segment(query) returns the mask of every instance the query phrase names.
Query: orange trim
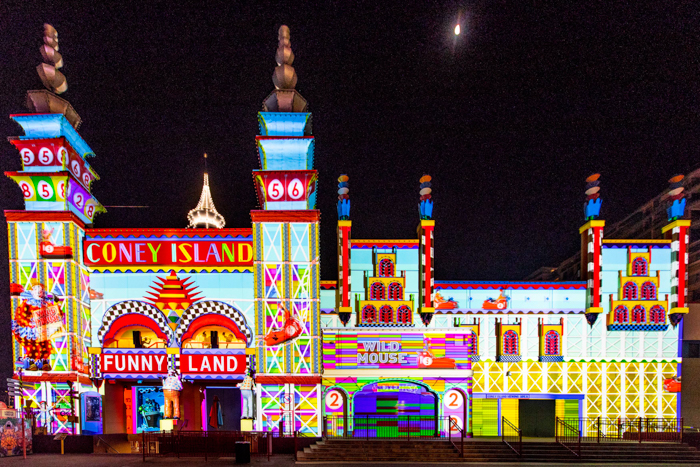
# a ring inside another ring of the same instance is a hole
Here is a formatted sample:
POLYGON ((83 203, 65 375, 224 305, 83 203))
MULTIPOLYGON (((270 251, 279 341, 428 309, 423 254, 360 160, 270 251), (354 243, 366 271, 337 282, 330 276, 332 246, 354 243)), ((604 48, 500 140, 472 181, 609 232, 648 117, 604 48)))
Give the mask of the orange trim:
POLYGON ((84 222, 71 212, 67 211, 37 211, 15 210, 5 210, 4 212, 7 222, 50 222, 54 221, 65 222, 73 222, 79 225, 82 229, 86 229, 84 222))
MULTIPOLYGON (((53 373, 46 373, 39 376, 31 376, 23 375, 23 382, 31 383, 46 382, 60 382, 64 383, 68 381, 78 381, 83 384, 92 385, 92 381, 86 376, 80 375, 76 373, 63 373, 59 374, 53 373)), ((18 379, 16 376, 14 379, 18 379)))
POLYGON ((252 222, 320 222, 320 210, 279 211, 252 210, 250 213, 252 222))

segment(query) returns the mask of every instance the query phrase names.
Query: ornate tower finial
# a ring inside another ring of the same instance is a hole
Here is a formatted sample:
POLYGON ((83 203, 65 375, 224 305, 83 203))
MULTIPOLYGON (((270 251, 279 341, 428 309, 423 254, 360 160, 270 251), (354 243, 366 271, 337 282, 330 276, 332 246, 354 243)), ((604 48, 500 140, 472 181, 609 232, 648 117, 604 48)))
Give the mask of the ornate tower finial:
POLYGON ((669 181, 670 187, 669 185, 668 200, 672 203, 667 209, 667 214, 669 222, 677 220, 685 215, 686 200, 684 194, 684 190, 683 183, 684 175, 680 174, 672 177, 669 181))
POLYGON ((209 186, 208 175, 208 171, 206 167, 207 155, 205 152, 204 156, 205 164, 204 180, 203 189, 198 204, 193 210, 189 211, 188 216, 189 223, 188 228, 194 228, 201 227, 208 228, 212 227, 222 229, 225 225, 225 220, 223 216, 218 213, 214 205, 209 186))
POLYGON ((44 43, 40 49, 41 54, 44 62, 37 66, 37 71, 42 82, 49 91, 60 94, 66 91, 68 87, 65 76, 57 70, 63 66, 62 56, 58 52, 58 35, 56 30, 49 24, 44 24, 44 34, 43 41, 44 43))
POLYGON ((602 199, 600 199, 600 180, 599 182, 600 174, 596 173, 586 178, 586 188, 585 192, 586 196, 586 201, 584 204, 584 216, 586 220, 593 220, 599 217, 602 203, 602 199))
POLYGON ((432 219, 433 203, 431 199, 431 179, 432 179, 430 175, 425 175, 420 178, 420 201, 419 205, 420 219, 424 220, 428 220, 432 219))
POLYGON ((342 174, 338 179, 338 201, 337 205, 338 213, 338 220, 350 220, 350 204, 348 182, 349 178, 346 174, 342 174))
POLYGON ((290 35, 290 30, 286 25, 282 25, 278 31, 278 46, 275 57, 278 66, 275 69, 272 78, 276 89, 282 89, 291 90, 295 88, 297 81, 297 76, 295 70, 292 66, 294 59, 294 55, 291 48, 290 35))

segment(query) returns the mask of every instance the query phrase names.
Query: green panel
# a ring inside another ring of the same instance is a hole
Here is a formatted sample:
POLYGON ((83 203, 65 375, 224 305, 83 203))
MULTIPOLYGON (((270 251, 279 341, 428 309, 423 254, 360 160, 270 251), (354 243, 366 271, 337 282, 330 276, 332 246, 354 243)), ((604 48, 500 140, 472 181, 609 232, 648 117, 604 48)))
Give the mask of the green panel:
POLYGON ((474 436, 498 436, 498 399, 473 399, 473 428, 474 436))

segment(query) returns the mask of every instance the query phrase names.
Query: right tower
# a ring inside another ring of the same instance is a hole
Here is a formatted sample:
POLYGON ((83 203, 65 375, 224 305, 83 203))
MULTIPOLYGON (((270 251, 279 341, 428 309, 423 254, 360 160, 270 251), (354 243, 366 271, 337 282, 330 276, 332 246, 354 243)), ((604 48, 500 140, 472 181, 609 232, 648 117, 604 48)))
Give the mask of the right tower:
POLYGON ((261 170, 253 171, 260 209, 251 211, 254 241, 256 355, 257 427, 263 430, 302 431, 320 436, 321 362, 319 230, 320 212, 315 208, 317 172, 313 168, 314 138, 311 134, 311 115, 307 110, 307 102, 295 89, 297 76, 292 66, 294 55, 291 48, 289 27, 281 26, 278 33, 277 64, 273 76, 275 90, 263 101, 263 111, 258 114, 260 133, 256 138, 261 170))

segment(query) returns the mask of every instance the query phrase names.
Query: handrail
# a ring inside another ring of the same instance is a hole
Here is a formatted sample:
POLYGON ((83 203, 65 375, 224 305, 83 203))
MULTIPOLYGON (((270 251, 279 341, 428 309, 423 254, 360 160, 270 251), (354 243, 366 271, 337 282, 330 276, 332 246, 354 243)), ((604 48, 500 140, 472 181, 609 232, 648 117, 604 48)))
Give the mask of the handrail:
POLYGON ((459 425, 456 420, 451 416, 447 419, 449 420, 448 427, 449 439, 454 448, 460 452, 460 458, 464 458, 464 442, 465 434, 463 429, 459 425), (461 443, 459 448, 452 439, 452 429, 455 428, 459 431, 460 435, 461 443))
POLYGON ((555 436, 556 442, 568 450, 577 457, 580 458, 581 452, 581 430, 573 427, 567 423, 561 417, 556 417, 556 423, 555 436), (569 446, 569 444, 573 445, 575 449, 569 446), (562 433, 560 436, 560 427, 561 429, 562 433))
POLYGON ((580 427, 582 442, 604 443, 613 442, 661 442, 682 443, 683 418, 647 418, 643 417, 637 418, 577 417, 565 417, 560 419, 572 427, 580 427))
POLYGON ((502 434, 502 442, 504 443, 514 451, 518 457, 522 457, 522 430, 502 416, 501 432, 502 434), (509 433, 505 434, 507 430, 509 433))

